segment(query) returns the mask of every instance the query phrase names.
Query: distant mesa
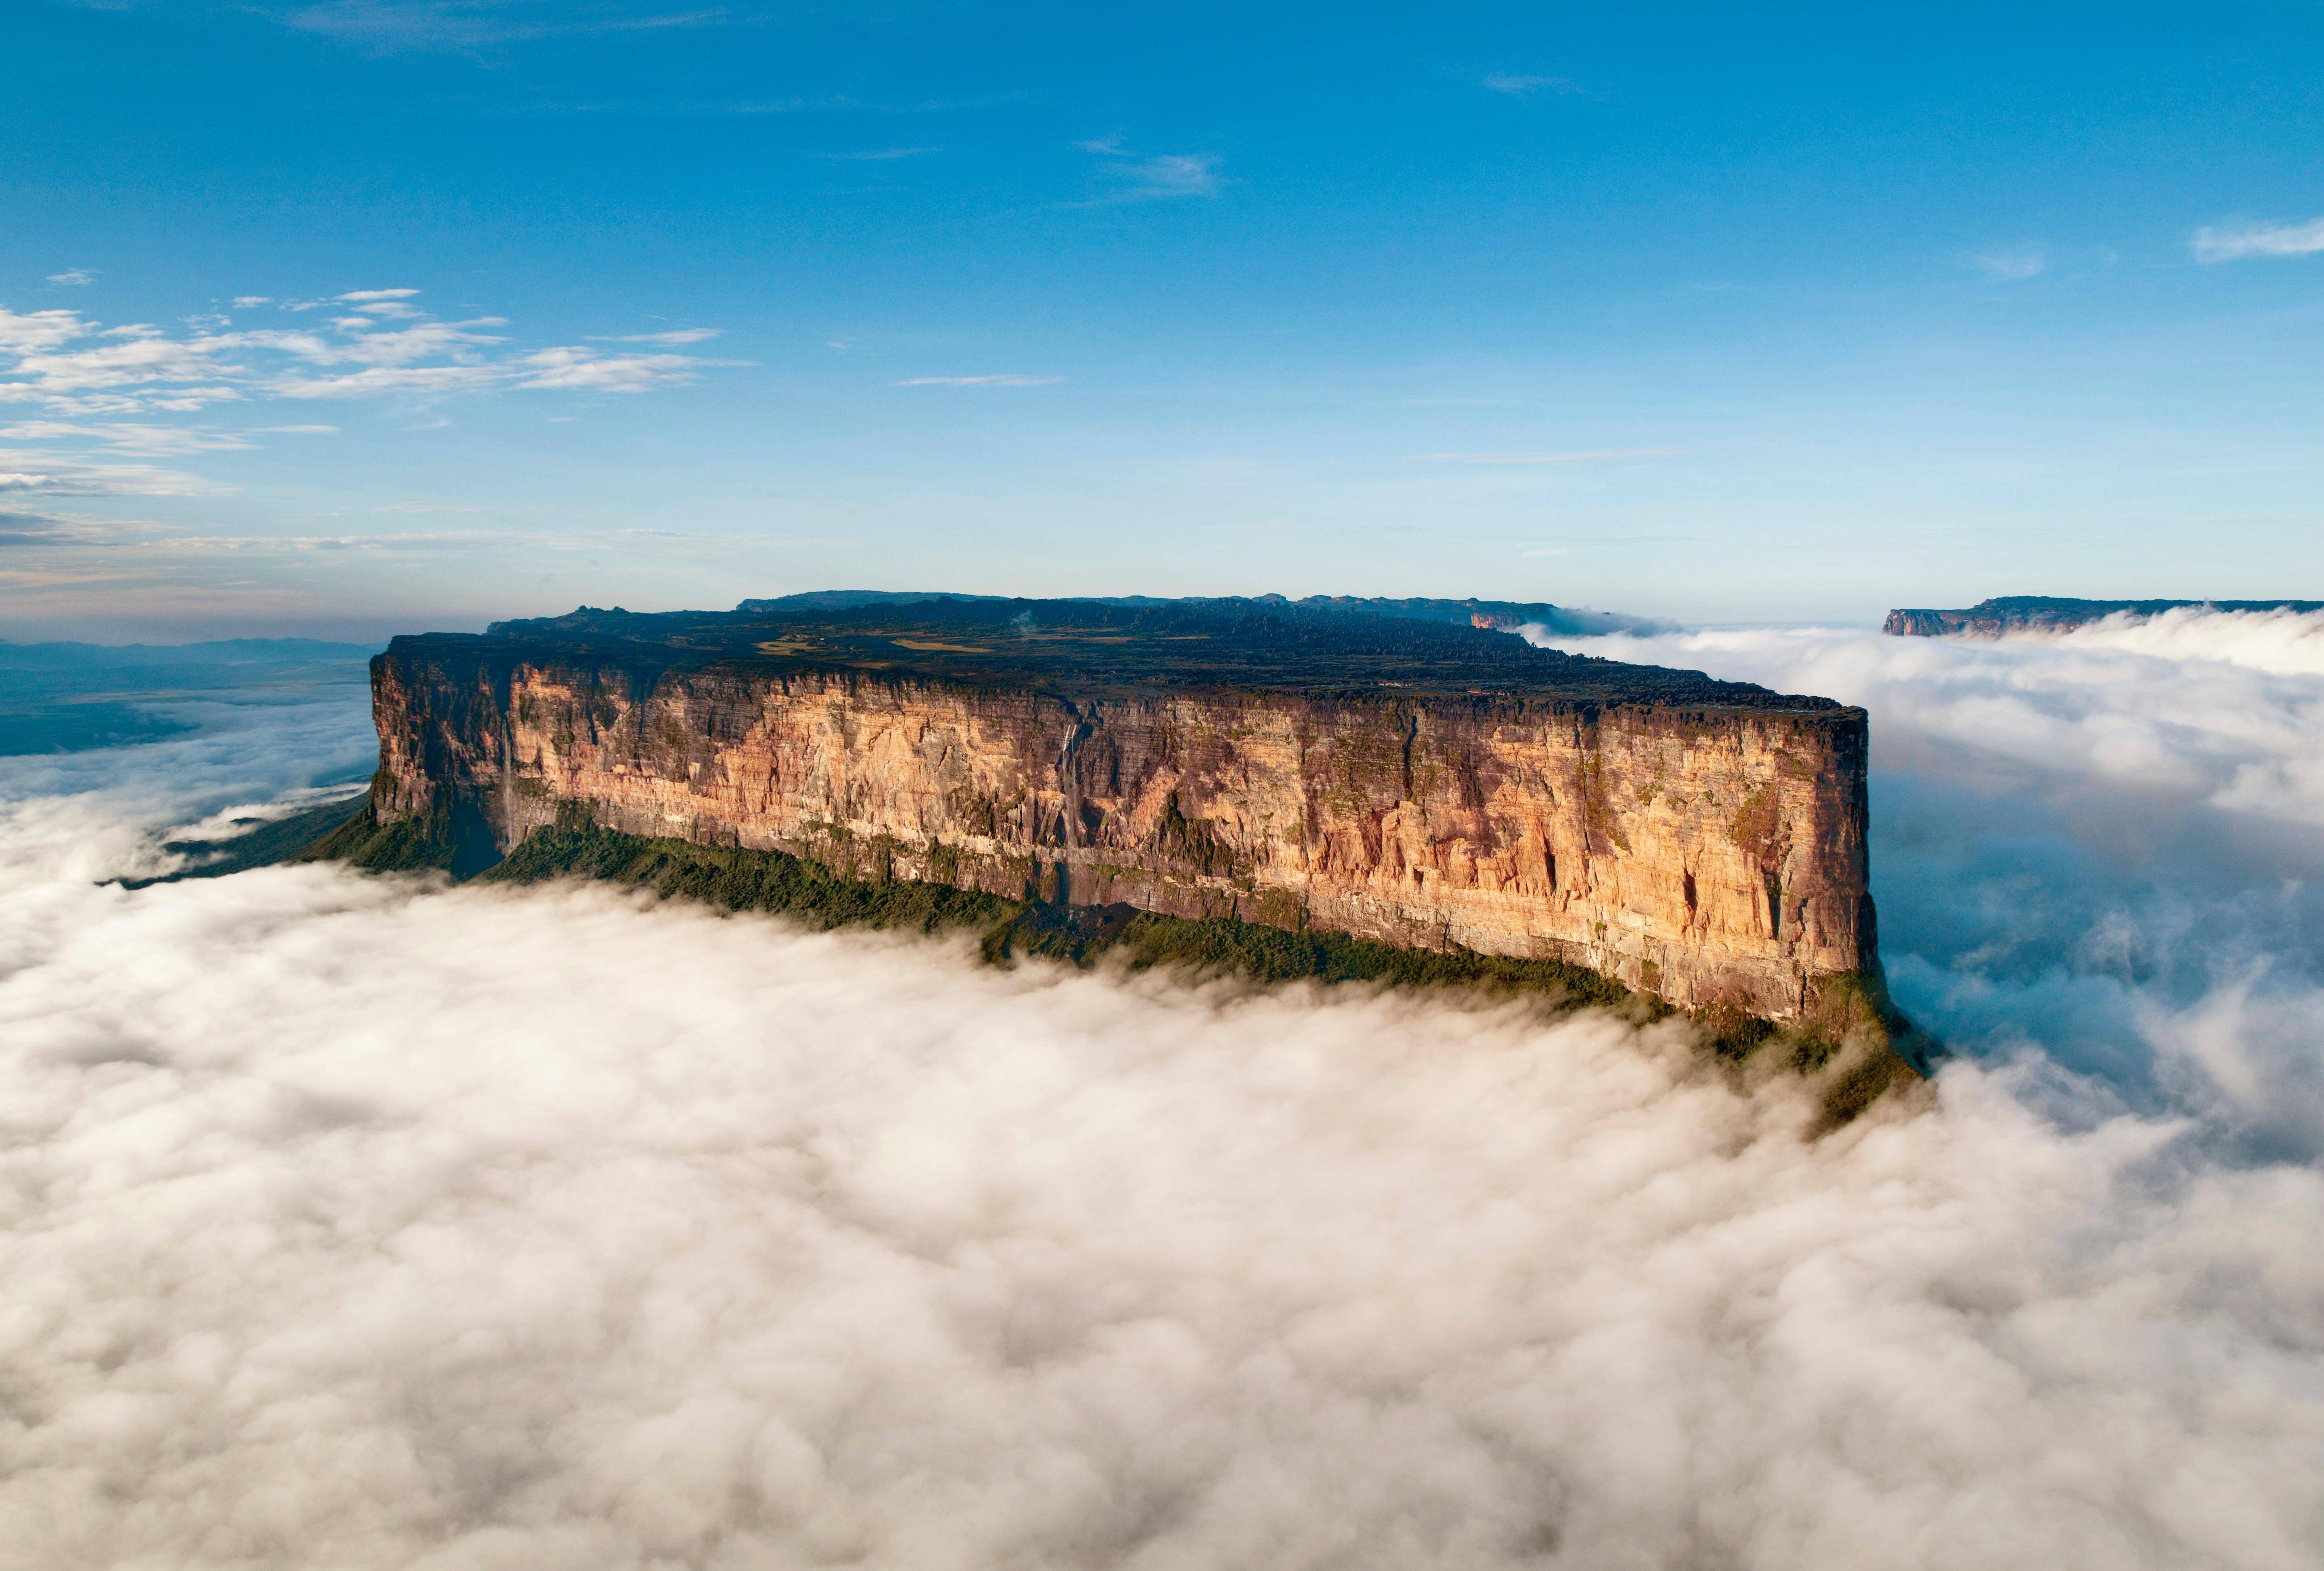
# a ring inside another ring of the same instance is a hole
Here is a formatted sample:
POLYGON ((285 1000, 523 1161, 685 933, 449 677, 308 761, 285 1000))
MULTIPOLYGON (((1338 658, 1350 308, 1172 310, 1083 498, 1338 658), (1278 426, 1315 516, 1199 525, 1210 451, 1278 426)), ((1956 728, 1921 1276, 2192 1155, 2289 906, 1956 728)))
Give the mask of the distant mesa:
POLYGON ((2235 612, 2311 612, 2324 610, 2324 602, 2288 600, 2264 601, 2218 601, 2177 599, 2101 600, 2042 596, 1993 597, 1963 610, 1899 609, 1889 611, 1882 630, 1889 635, 1930 637, 1958 636, 1997 638, 2014 631, 2063 632, 2122 614, 2142 621, 2172 610, 2195 609, 2235 612))

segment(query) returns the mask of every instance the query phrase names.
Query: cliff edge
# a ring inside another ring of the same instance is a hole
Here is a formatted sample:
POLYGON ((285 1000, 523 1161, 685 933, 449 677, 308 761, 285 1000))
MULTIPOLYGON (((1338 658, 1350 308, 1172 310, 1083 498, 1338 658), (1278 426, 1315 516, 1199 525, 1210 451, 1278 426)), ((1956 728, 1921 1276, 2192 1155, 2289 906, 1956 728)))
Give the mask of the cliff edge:
POLYGON ((381 758, 366 828, 465 872, 485 868, 541 830, 576 822, 632 836, 788 853, 861 880, 913 880, 1070 908, 1107 906, 1584 967, 1674 1005, 1787 1020, 1811 1010, 1828 982, 1877 974, 1866 844, 1866 716, 1861 710, 1677 671, 1565 656, 1475 626, 1250 602, 1125 606, 1072 601, 930 601, 839 608, 652 615, 591 610, 467 634, 400 637, 372 665, 381 758))

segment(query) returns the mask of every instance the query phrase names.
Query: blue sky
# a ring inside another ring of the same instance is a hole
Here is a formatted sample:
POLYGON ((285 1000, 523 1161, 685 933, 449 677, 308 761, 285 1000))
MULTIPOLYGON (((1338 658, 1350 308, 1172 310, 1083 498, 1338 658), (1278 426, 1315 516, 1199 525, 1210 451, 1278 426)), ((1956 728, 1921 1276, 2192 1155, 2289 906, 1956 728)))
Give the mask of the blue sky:
POLYGON ((823 586, 938 587, 1006 593, 1396 593, 1544 599, 1706 620, 1850 620, 2005 593, 2323 596, 2324 21, 2313 6, 1825 10, 1480 8, 1451 21, 1418 7, 784 6, 650 0, 71 5, 21 0, 0 21, 12 70, 0 134, 0 637, 171 638, 453 627, 592 603, 667 609, 823 586))

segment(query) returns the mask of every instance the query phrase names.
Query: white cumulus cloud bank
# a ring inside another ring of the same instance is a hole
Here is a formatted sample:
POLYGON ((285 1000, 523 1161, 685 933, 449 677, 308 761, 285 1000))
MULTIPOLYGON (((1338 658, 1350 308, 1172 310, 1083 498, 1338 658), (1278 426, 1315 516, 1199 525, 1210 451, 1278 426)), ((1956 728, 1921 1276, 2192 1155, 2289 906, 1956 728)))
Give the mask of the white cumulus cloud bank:
POLYGON ((1935 1110, 1897 1110, 1814 1145, 1784 1087, 1742 1096, 1699 1072, 1677 1030, 1299 992, 1240 999, 1031 970, 1003 976, 935 944, 799 932, 588 890, 507 896, 305 868, 141 892, 51 883, 12 897, 0 918, 9 1144, 1 1337, 13 1420, 0 1434, 0 1523, 28 1564, 576 1566, 860 1563, 893 1566, 1998 1566, 2306 1565, 2324 1499, 2324 1183, 2311 1169, 2183 1169, 2166 1126, 2122 1117, 2076 1135, 2043 1125, 1990 1072, 1953 1070, 1935 1110))
MULTIPOLYGON (((1953 1061, 1934 1084, 1819 1141, 1788 1079, 1738 1086, 1706 1070, 1684 1027, 1355 990, 1258 992, 975 963, 964 943, 794 929, 588 887, 507 891, 302 866, 133 891, 88 881, 145 858, 163 826, 346 768, 356 714, 342 696, 207 740, 8 764, 0 776, 0 1543, 25 1566, 1231 1566, 2303 1567, 2324 1555, 2324 1170, 2217 1139, 2208 1100, 2141 1110, 2040 1051, 1953 1061)), ((2092 739, 2115 722, 2269 745, 2282 681, 2213 626, 2209 655, 2156 653, 2152 628, 2012 650, 1806 631, 1589 641, 1750 675, 1846 677, 1874 705, 1876 749, 1914 721, 1934 761, 1882 789, 1919 792, 1926 884, 1883 901, 1926 962, 2029 1000, 2025 977, 1938 941, 1972 881, 2012 873, 2017 905, 2063 898, 2043 862, 1994 864, 1970 840, 2034 833, 2047 787, 1945 752, 1982 660, 1987 701, 2036 716, 2082 797, 2105 804, 2130 773, 2092 739)), ((2231 978, 2186 1009, 2142 981, 2163 1024, 2243 1052, 2231 978)), ((2149 813, 2219 815, 2195 781, 2149 813)), ((2182 941, 2213 960, 2234 936, 2203 923, 2182 941)))

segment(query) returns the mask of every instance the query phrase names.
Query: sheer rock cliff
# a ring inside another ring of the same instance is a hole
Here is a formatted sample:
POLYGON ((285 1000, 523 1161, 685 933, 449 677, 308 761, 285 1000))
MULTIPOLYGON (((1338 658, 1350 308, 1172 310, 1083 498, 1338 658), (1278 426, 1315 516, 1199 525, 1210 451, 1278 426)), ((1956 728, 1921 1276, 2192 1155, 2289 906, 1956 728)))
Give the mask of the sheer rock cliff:
POLYGON ((484 859, 576 813, 622 832, 790 852, 862 879, 912 878, 1041 900, 1328 929, 1398 944, 1581 963, 1682 1006, 1730 1006, 1770 1019, 1797 1015, 1824 980, 1877 971, 1867 860, 1866 719, 1863 711, 1685 674, 1554 655, 1492 630, 1307 611, 1130 608, 1070 602, 983 602, 645 617, 609 611, 396 640, 372 670, 383 762, 370 807, 377 823, 426 823, 484 859))

